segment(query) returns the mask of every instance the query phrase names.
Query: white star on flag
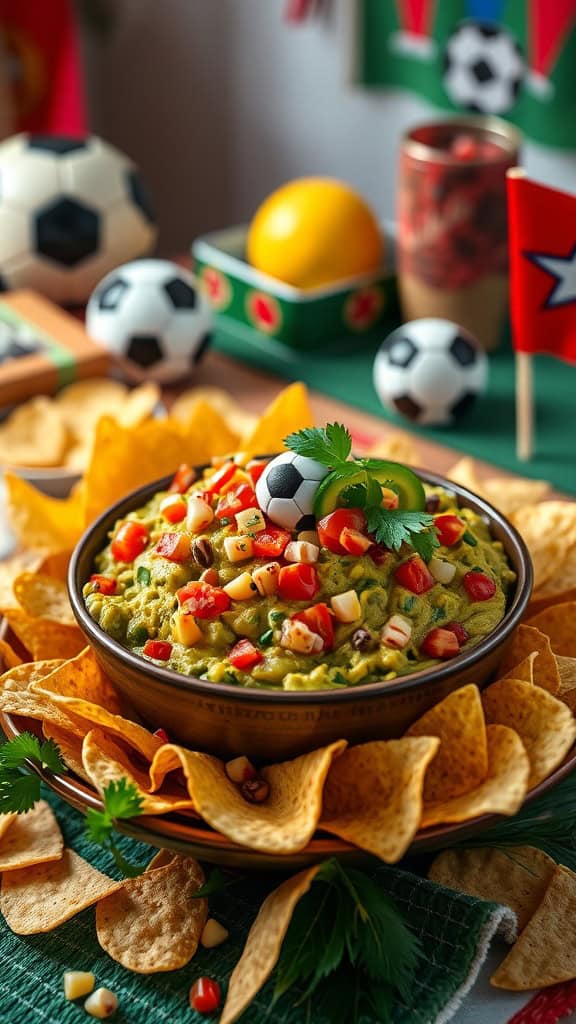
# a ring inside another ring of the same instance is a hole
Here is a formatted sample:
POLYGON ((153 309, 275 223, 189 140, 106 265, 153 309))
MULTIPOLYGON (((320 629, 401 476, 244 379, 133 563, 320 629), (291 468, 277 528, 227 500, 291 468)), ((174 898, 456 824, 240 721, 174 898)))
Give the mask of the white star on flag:
POLYGON ((545 308, 549 309, 576 301, 576 244, 571 253, 566 257, 549 255, 538 253, 525 253, 528 259, 551 276, 555 282, 545 302, 545 308))

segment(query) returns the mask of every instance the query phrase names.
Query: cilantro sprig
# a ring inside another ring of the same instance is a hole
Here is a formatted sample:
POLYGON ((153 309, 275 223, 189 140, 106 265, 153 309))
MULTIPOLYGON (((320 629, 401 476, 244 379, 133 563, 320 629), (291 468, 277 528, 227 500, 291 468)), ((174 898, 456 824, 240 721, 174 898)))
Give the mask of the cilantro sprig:
POLYGON ((141 874, 145 868, 131 863, 123 856, 114 839, 115 821, 120 820, 127 820, 142 814, 142 797, 133 783, 129 783, 124 776, 119 779, 111 782, 103 789, 102 796, 104 811, 88 808, 86 819, 86 836, 93 842, 110 852, 118 869, 127 877, 135 877, 141 874))
POLYGON ((24 732, 11 740, 7 741, 0 746, 0 813, 24 813, 32 809, 41 796, 41 778, 32 765, 55 772, 65 770, 65 766, 57 746, 51 739, 41 741, 29 732, 24 732))

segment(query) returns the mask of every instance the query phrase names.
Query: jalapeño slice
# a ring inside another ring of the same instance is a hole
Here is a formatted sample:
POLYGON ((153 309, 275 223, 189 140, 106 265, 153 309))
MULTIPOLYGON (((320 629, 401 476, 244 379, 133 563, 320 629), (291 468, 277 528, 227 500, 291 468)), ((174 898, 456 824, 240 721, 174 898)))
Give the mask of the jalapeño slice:
POLYGON ((363 467, 358 473, 340 479, 337 473, 329 473, 320 484, 314 500, 314 512, 317 518, 322 518, 344 503, 341 499, 342 492, 352 485, 365 482, 367 473, 383 487, 391 487, 398 495, 400 509, 415 511, 423 511, 425 506, 425 492, 422 483, 416 474, 406 466, 396 462, 372 459, 365 462, 363 467))

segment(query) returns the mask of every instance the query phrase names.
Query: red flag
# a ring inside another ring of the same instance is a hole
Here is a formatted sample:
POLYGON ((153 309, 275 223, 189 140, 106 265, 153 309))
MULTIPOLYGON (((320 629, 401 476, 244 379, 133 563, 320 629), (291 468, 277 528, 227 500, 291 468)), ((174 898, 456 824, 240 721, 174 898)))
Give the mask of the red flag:
POLYGON ((514 349, 528 354, 546 353, 570 363, 576 363, 576 196, 531 181, 514 170, 508 176, 509 243, 510 263, 510 301, 514 349))

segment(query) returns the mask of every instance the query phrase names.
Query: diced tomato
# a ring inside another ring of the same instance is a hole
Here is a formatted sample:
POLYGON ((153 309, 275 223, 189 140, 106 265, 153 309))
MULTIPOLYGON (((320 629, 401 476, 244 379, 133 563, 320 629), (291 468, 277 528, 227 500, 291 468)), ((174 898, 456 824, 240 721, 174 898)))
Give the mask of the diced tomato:
POLYGON ((371 540, 359 531, 345 527, 340 534, 339 542, 346 552, 356 556, 360 556, 366 553, 373 544, 371 540))
POLYGON ((155 660, 166 661, 170 658, 172 651, 172 644, 168 642, 150 639, 146 641, 143 650, 143 654, 155 660))
POLYGON ((236 643, 230 651, 228 657, 230 662, 234 667, 244 671, 249 670, 262 661, 264 657, 262 653, 247 639, 242 639, 236 643))
POLYGON ((380 566, 383 565, 390 555, 390 550, 379 544, 374 544, 368 551, 369 556, 376 566, 380 566))
POLYGON ((114 577, 98 574, 91 574, 90 581, 94 586, 94 591, 98 592, 106 596, 110 596, 116 593, 117 587, 117 581, 114 577))
POLYGON ((496 594, 496 586, 495 581, 483 573, 471 571, 466 574, 463 579, 464 586, 471 601, 483 601, 491 599, 496 594))
POLYGON ((153 735, 158 738, 165 743, 170 743, 170 738, 166 730, 161 727, 154 731, 153 735))
POLYGON ((444 624, 443 628, 454 633, 460 646, 466 643, 469 639, 469 635, 463 624, 453 621, 444 624))
POLYGON ((291 539, 291 534, 287 531, 278 527, 267 525, 266 529, 257 533, 253 539, 253 553, 254 557, 265 558, 276 558, 281 556, 291 539))
POLYGON ((182 563, 190 557, 191 549, 191 545, 190 540, 187 534, 183 533, 171 532, 173 533, 163 533, 157 542, 154 553, 171 561, 177 563, 182 563))
POLYGON ((145 526, 141 523, 130 521, 125 521, 120 526, 117 531, 111 544, 111 554, 116 561, 125 562, 132 562, 140 554, 144 551, 148 542, 148 532, 145 526))
POLYGON ((317 574, 313 565, 305 563, 294 563, 281 568, 278 577, 278 592, 281 599, 286 600, 304 601, 313 599, 319 589, 319 583, 317 574))
POLYGON ((460 649, 458 639, 453 631, 445 628, 435 628, 428 633, 421 645, 421 651, 429 657, 445 660, 453 657, 458 654, 460 649))
POLYGON ((334 634, 333 617, 329 609, 325 603, 319 603, 313 606, 295 614, 291 618, 304 622, 310 629, 314 633, 320 636, 324 642, 324 650, 328 651, 332 649, 334 642, 334 634))
POLYGON ((218 1008, 220 1001, 220 987, 217 982, 207 977, 200 977, 191 988, 189 996, 190 1007, 199 1013, 204 1014, 209 1014, 214 1012, 218 1008))
POLYGON ((181 606, 183 607, 197 618, 204 619, 210 619, 215 618, 230 607, 230 599, 224 590, 201 581, 192 581, 177 591, 177 598, 181 606))
POLYGON ((175 493, 182 494, 186 492, 197 477, 196 471, 187 464, 181 464, 176 472, 168 489, 170 493, 175 493))
POLYGON ((267 462, 263 461, 250 461, 246 467, 246 471, 250 477, 255 487, 257 482, 266 468, 267 462))
POLYGON ((466 530, 466 523, 456 515, 450 514, 444 514, 434 517, 434 528, 436 529, 439 542, 441 546, 453 546, 459 541, 466 530))
POLYGON ((238 468, 234 461, 226 462, 226 463, 210 477, 206 481, 203 490, 204 495, 212 496, 219 493, 223 486, 231 480, 238 468))
POLYGON ((398 583, 415 594, 422 594, 426 592, 434 586, 434 579, 424 561, 420 556, 416 556, 399 565, 394 574, 398 583))
POLYGON ((332 552, 338 554, 346 554, 346 549, 342 546, 340 539, 342 532, 346 528, 364 533, 366 529, 366 518, 364 513, 361 509, 355 508, 346 509, 340 508, 329 514, 318 521, 317 528, 320 544, 332 552))
POLYGON ((218 503, 215 511, 215 515, 218 519, 227 518, 233 518, 236 514, 249 508, 259 507, 254 490, 249 484, 244 483, 226 494, 218 503))
POLYGON ((171 494, 162 501, 160 505, 160 511, 164 519, 173 524, 180 522, 186 517, 187 511, 187 505, 185 500, 178 494, 171 494))

